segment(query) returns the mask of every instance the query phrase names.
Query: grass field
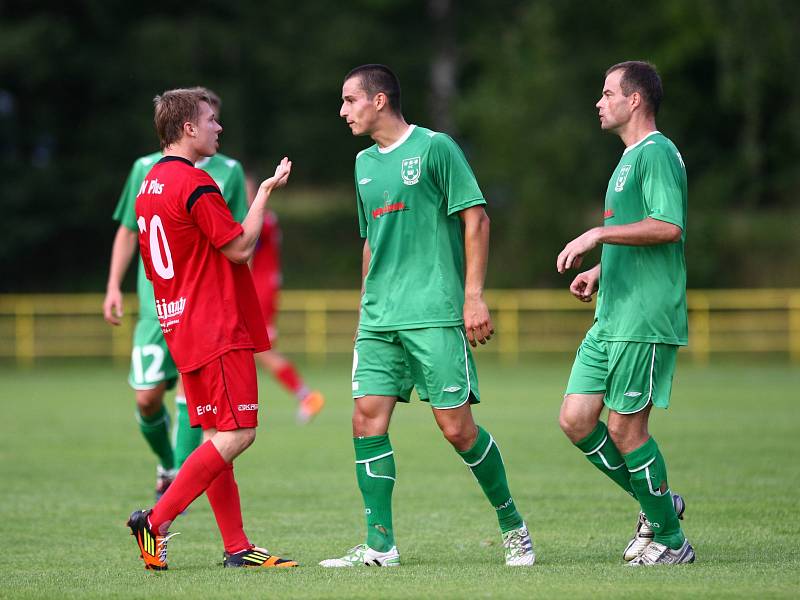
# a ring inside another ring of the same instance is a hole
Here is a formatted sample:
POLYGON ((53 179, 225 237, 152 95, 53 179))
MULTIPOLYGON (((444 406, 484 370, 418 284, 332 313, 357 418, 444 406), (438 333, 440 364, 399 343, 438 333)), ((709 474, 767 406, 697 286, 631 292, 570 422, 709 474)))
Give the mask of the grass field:
POLYGON ((672 487, 687 498, 685 529, 699 560, 691 566, 642 570, 625 568, 620 556, 636 521, 637 507, 581 457, 562 435, 555 420, 569 364, 566 360, 532 359, 514 368, 479 359, 483 404, 476 409, 477 420, 495 435, 506 460, 512 491, 532 530, 538 561, 532 569, 506 569, 494 514, 465 466, 440 436, 426 405, 400 406, 391 431, 399 469, 395 496, 395 530, 404 565, 398 569, 323 570, 315 564, 362 541, 363 521, 360 497, 355 482, 350 431, 349 364, 304 365, 306 376, 327 394, 329 405, 316 422, 302 429, 293 424, 293 401, 262 376, 262 423, 256 444, 236 463, 247 531, 253 542, 301 561, 302 568, 285 571, 223 570, 220 566, 222 547, 207 501, 202 497, 171 528, 182 533, 170 543, 170 572, 146 573, 123 521, 132 509, 150 505, 155 467, 133 421, 133 396, 125 384, 126 368, 105 363, 49 365, 26 371, 0 366, 0 462, 3 484, 0 493, 0 529, 6 549, 0 554, 0 598, 217 598, 327 598, 634 597, 796 597, 800 588, 800 561, 797 554, 800 426, 797 408, 800 371, 781 360, 722 363, 703 368, 681 363, 676 377, 671 410, 655 412, 651 427, 667 459, 672 487))

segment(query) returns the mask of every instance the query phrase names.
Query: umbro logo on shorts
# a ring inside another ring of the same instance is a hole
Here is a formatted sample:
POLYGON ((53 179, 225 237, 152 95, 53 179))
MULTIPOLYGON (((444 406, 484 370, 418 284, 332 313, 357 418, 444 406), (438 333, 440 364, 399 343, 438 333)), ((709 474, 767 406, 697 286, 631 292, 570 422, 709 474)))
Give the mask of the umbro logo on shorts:
POLYGON ((372 181, 372 179, 370 178, 362 178, 359 182, 360 185, 365 185, 372 181))
POLYGON ((451 393, 460 391, 461 390, 461 386, 451 386, 447 387, 446 387, 441 391, 451 393))
POLYGON ((634 398, 641 396, 642 392, 628 391, 623 394, 624 396, 634 398))

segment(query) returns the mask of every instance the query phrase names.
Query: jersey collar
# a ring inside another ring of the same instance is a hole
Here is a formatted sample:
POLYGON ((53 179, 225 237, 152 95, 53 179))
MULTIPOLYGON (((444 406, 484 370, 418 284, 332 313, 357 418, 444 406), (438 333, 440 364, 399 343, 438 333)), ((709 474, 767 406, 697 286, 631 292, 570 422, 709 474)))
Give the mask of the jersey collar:
POLYGON ((645 136, 633 144, 627 147, 623 152, 623 156, 646 140, 650 136, 661 133, 657 130, 654 130, 645 135, 645 136))
POLYGON ((384 148, 377 147, 379 153, 384 154, 390 153, 404 143, 410 136, 413 131, 417 125, 411 124, 399 139, 391 145, 384 148))
POLYGON ((161 164, 164 163, 177 161, 182 162, 190 166, 194 167, 194 164, 189 160, 182 157, 174 156, 165 156, 159 160, 157 164, 161 164))

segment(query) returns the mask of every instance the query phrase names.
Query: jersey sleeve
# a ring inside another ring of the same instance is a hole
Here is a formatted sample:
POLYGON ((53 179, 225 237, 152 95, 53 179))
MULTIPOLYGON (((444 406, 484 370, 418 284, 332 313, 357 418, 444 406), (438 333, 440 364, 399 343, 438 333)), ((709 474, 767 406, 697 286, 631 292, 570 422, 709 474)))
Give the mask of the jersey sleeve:
POLYGON ((431 171, 435 181, 447 200, 447 214, 451 215, 472 206, 486 204, 485 200, 477 182, 475 176, 462 151, 455 141, 445 134, 437 133, 431 139, 430 162, 428 166, 431 171))
POLYGON ((354 172, 354 179, 356 194, 357 210, 359 226, 359 230, 361 238, 367 238, 368 220, 365 211, 364 205, 360 193, 358 181, 357 166, 354 172))
POLYGON ((113 214, 113 219, 131 231, 139 232, 136 222, 135 203, 138 192, 145 175, 146 175, 146 170, 140 159, 133 164, 113 214))
POLYGON ((230 178, 225 187, 226 192, 225 199, 236 222, 241 223, 247 215, 248 207, 246 193, 245 176, 242 164, 236 161, 232 168, 230 178))
POLYGON ((206 178, 197 180, 194 190, 190 192, 186 201, 186 209, 192 219, 215 248, 219 249, 244 232, 242 226, 234 220, 230 210, 219 190, 210 177, 206 175, 206 178))
POLYGON ((673 224, 684 230, 686 219, 684 197, 683 191, 684 187, 685 173, 682 161, 668 147, 652 144, 643 150, 641 157, 642 170, 641 175, 642 194, 647 212, 648 217, 673 224))

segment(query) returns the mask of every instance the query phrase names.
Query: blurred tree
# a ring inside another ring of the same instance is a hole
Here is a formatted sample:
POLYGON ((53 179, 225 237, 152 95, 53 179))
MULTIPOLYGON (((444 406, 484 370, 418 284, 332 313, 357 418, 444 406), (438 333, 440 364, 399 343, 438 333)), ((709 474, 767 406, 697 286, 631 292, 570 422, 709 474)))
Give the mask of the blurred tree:
POLYGON ((224 100, 222 151, 243 160, 248 169, 263 175, 284 153, 296 160, 293 181, 299 205, 316 207, 304 214, 296 210, 286 219, 287 280, 292 285, 353 287, 358 280, 358 240, 351 199, 353 156, 371 141, 352 137, 338 117, 342 76, 356 64, 384 61, 398 71, 404 90, 403 108, 408 120, 453 133, 465 149, 491 204, 493 247, 489 284, 497 286, 562 285, 552 266, 561 244, 598 219, 605 185, 622 149, 618 138, 600 133, 594 109, 606 67, 621 60, 642 57, 658 64, 667 92, 658 123, 683 151, 690 177, 689 262, 691 286, 800 284, 796 197, 800 194, 800 81, 794 76, 800 26, 800 3, 793 0, 643 0, 633 5, 625 0, 355 0, 345 3, 303 2, 288 7, 274 0, 199 0, 189 5, 168 0, 152 5, 132 5, 121 0, 33 1, 0 3, 0 169, 5 233, 0 239, 0 291, 102 289, 114 226, 110 216, 133 158, 156 149, 151 99, 170 87, 203 84, 214 88, 224 100))

